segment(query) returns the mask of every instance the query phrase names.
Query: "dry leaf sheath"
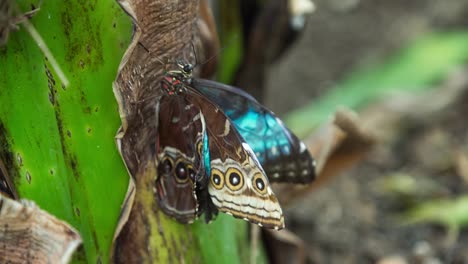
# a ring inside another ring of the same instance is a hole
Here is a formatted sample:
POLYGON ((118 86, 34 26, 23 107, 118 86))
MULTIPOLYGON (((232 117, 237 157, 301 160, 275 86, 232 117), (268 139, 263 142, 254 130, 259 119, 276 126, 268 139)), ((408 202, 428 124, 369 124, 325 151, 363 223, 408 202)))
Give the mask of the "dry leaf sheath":
POLYGON ((0 263, 68 263, 73 253, 81 242, 80 234, 69 225, 37 207, 35 204, 29 201, 15 201, 0 195, 0 263))

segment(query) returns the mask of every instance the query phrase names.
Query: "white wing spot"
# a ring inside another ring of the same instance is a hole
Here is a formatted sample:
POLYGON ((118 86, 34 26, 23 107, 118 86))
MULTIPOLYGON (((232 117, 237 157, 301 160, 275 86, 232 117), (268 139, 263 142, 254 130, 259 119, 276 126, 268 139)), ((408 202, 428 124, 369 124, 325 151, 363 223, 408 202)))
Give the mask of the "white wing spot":
POLYGON ((272 155, 276 156, 278 154, 278 150, 276 146, 275 146, 270 149, 272 150, 270 150, 272 155))
POLYGON ((200 113, 197 114, 197 116, 196 114, 192 120, 194 121, 198 121, 200 118, 200 113))
POLYGON ((228 119, 227 118, 225 122, 223 134, 220 136, 224 136, 223 137, 228 135, 230 131, 230 123, 228 119))
POLYGON ((301 142, 300 145, 300 152, 304 152, 308 149, 307 148, 303 142, 301 142))
POLYGON ((179 117, 173 117, 171 120, 172 123, 178 123, 180 119, 179 117))

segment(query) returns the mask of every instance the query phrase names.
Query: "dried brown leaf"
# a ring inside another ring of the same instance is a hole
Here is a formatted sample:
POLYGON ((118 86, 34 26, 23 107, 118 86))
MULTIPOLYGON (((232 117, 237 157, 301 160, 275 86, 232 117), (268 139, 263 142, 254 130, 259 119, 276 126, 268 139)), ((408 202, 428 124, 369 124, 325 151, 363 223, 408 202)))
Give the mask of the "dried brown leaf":
POLYGON ((73 253, 81 242, 81 238, 77 231, 69 225, 37 207, 35 204, 29 201, 15 201, 0 195, 0 263, 68 263, 73 253))
POLYGON ((278 232, 273 230, 263 229, 263 235, 265 239, 265 243, 268 250, 270 263, 294 263, 298 264, 305 263, 306 259, 305 242, 293 233, 285 229, 278 232))
POLYGON ((286 205, 298 198, 314 190, 354 164, 364 157, 374 144, 375 142, 374 138, 369 131, 363 129, 360 121, 355 113, 349 110, 342 109, 337 111, 332 121, 325 124, 321 127, 312 135, 305 142, 313 156, 317 159, 317 178, 312 184, 306 185, 294 185, 284 184, 275 186, 275 191, 282 205, 286 205))

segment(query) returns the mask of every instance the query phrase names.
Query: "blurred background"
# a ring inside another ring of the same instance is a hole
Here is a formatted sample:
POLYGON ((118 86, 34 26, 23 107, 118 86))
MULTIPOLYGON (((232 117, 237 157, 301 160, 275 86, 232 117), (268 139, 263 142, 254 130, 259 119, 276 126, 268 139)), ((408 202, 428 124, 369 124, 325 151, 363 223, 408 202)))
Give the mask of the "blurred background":
POLYGON ((465 118, 468 113, 468 1, 460 0, 445 1, 427 0, 402 1, 364 0, 314 0, 312 8, 303 1, 240 1, 236 4, 218 3, 222 54, 220 79, 245 88, 283 118, 291 128, 303 138, 309 138, 332 117, 338 109, 349 108, 358 114, 354 124, 375 140, 373 147, 359 162, 331 176, 318 186, 287 205, 286 210, 287 228, 304 241, 302 247, 308 263, 468 263, 468 234, 464 227, 468 222, 468 123, 465 118), (294 2, 306 9, 304 27, 293 28, 291 22, 288 27, 279 10, 288 10, 285 5, 294 2), (240 16, 232 15, 233 8, 238 8, 240 16), (231 59, 239 52, 241 60, 231 59))

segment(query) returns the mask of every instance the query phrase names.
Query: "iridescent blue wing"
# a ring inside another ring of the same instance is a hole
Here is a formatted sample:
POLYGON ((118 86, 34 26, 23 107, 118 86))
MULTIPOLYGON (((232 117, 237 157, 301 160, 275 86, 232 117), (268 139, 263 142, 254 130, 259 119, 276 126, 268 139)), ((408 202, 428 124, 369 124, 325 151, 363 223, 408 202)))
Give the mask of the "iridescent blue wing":
POLYGON ((315 179, 315 163, 304 143, 295 136, 272 111, 268 110, 247 93, 237 88, 208 80, 198 79, 192 79, 192 86, 199 92, 218 105, 233 122, 238 131, 253 150, 272 183, 273 182, 308 183, 315 179))

